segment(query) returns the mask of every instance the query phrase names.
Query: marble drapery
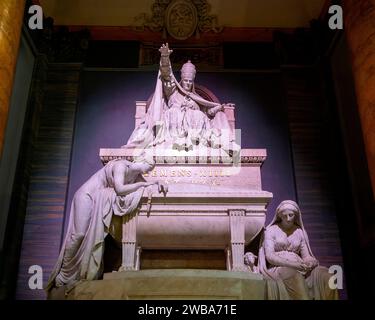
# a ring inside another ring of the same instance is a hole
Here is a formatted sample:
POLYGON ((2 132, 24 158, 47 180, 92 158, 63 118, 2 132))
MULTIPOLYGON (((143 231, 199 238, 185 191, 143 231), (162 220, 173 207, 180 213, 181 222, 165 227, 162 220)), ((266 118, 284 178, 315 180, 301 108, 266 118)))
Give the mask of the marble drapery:
POLYGON ((288 200, 282 202, 278 207, 272 221, 265 229, 261 242, 259 253, 259 261, 258 265, 259 271, 266 279, 266 289, 267 299, 274 300, 334 300, 338 299, 338 290, 329 288, 329 280, 332 275, 328 271, 327 267, 319 266, 317 261, 312 252, 307 234, 304 227, 302 219, 302 215, 298 205, 293 201, 288 200), (283 229, 280 224, 280 213, 287 209, 292 210, 295 214, 295 229, 289 236, 283 229), (312 270, 304 271, 297 270, 289 265, 291 263, 310 263, 308 262, 316 263, 312 270))
MULTIPOLYGON (((185 69, 188 79, 192 84, 189 90, 183 86, 184 79, 178 82, 173 73, 170 65, 169 56, 162 55, 154 93, 150 102, 146 107, 147 111, 143 120, 139 126, 134 130, 127 143, 122 147, 129 148, 136 148, 140 150, 154 146, 163 145, 163 149, 192 150, 194 146, 199 144, 209 148, 221 148, 228 153, 239 150, 239 146, 235 145, 231 127, 224 111, 224 105, 207 100, 197 94, 194 88, 195 67, 190 61, 186 62, 181 70, 185 69)), ((168 49, 168 46, 164 46, 160 49, 168 49)))
MULTIPOLYGON (((145 188, 142 187, 135 191, 124 196, 117 195, 114 189, 114 183, 113 166, 119 161, 125 162, 128 167, 132 164, 125 160, 117 160, 109 161, 109 163, 97 172, 83 185, 76 192, 72 202, 69 223, 66 236, 60 252, 58 260, 52 272, 47 285, 47 291, 59 286, 66 285, 68 291, 76 285, 80 280, 96 280, 101 274, 103 266, 104 240, 109 231, 110 224, 113 215, 120 216, 133 213, 137 209, 145 188)), ((136 176, 133 182, 126 173, 124 183, 132 183, 138 181, 144 181, 142 175, 136 176)))

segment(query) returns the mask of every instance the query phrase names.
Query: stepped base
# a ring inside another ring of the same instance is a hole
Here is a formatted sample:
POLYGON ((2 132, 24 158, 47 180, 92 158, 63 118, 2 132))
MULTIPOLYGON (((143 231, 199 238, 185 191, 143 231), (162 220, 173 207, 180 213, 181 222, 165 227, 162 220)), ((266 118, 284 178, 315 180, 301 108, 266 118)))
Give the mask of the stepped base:
POLYGON ((248 272, 233 272, 213 270, 173 269, 167 270, 149 270, 106 273, 103 280, 90 281, 84 282, 76 286, 69 294, 66 298, 70 300, 99 300, 103 299, 118 300, 141 300, 145 299, 156 300, 179 299, 187 300, 192 299, 258 300, 263 300, 265 296, 265 283, 261 275, 248 272))

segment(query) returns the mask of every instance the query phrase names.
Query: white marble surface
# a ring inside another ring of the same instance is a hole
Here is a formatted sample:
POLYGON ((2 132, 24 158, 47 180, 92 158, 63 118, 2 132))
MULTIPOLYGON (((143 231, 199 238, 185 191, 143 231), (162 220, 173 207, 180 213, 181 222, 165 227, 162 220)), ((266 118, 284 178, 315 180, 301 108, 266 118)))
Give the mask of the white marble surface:
POLYGON ((67 299, 82 300, 97 300, 106 299, 117 300, 128 299, 132 300, 153 299, 157 300, 174 299, 181 299, 185 300, 194 299, 214 299, 237 300, 263 300, 265 297, 265 282, 259 274, 254 274, 247 272, 234 272, 210 270, 150 270, 131 272, 133 271, 109 273, 105 274, 103 280, 84 282, 78 285, 67 297, 67 299))

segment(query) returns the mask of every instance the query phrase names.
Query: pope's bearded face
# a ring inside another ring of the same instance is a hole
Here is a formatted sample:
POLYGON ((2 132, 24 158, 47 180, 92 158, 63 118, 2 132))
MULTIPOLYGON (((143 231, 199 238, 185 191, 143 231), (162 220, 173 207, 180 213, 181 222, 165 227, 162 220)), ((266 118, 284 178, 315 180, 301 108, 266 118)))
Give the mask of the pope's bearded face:
POLYGON ((183 78, 182 79, 182 85, 183 89, 190 92, 191 90, 192 92, 193 83, 193 79, 189 78, 185 78, 187 77, 183 78))

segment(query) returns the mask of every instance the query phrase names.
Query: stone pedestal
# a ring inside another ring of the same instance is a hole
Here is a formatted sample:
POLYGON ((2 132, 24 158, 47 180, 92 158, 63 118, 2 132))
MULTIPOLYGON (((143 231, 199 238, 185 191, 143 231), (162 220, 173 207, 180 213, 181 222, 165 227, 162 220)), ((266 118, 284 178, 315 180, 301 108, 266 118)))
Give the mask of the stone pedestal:
MULTIPOLYGON (((173 157, 156 156, 156 168, 144 178, 149 181, 158 180, 168 185, 168 191, 165 195, 154 191, 152 195, 145 192, 139 211, 135 215, 122 218, 114 216, 110 233, 115 240, 122 242, 123 254, 121 270, 138 270, 142 260, 141 249, 154 250, 222 250, 226 252, 226 267, 228 271, 240 271, 247 270, 244 264, 244 249, 258 234, 264 226, 267 206, 273 194, 262 190, 260 168, 266 157, 266 150, 248 150, 241 151, 241 163, 237 166, 226 162, 221 155, 216 158, 196 159, 195 164, 188 153, 179 153, 173 157)), ((124 158, 132 161, 132 150, 126 149, 101 149, 100 153, 103 163, 116 158, 124 158)))
POLYGON ((156 270, 117 272, 104 274, 104 280, 90 281, 84 282, 75 287, 66 298, 74 300, 100 300, 104 299, 113 300, 127 300, 158 299, 162 300, 171 299, 219 299, 242 300, 263 300, 265 297, 265 283, 261 275, 248 272, 236 272, 205 270, 175 270, 156 270))

